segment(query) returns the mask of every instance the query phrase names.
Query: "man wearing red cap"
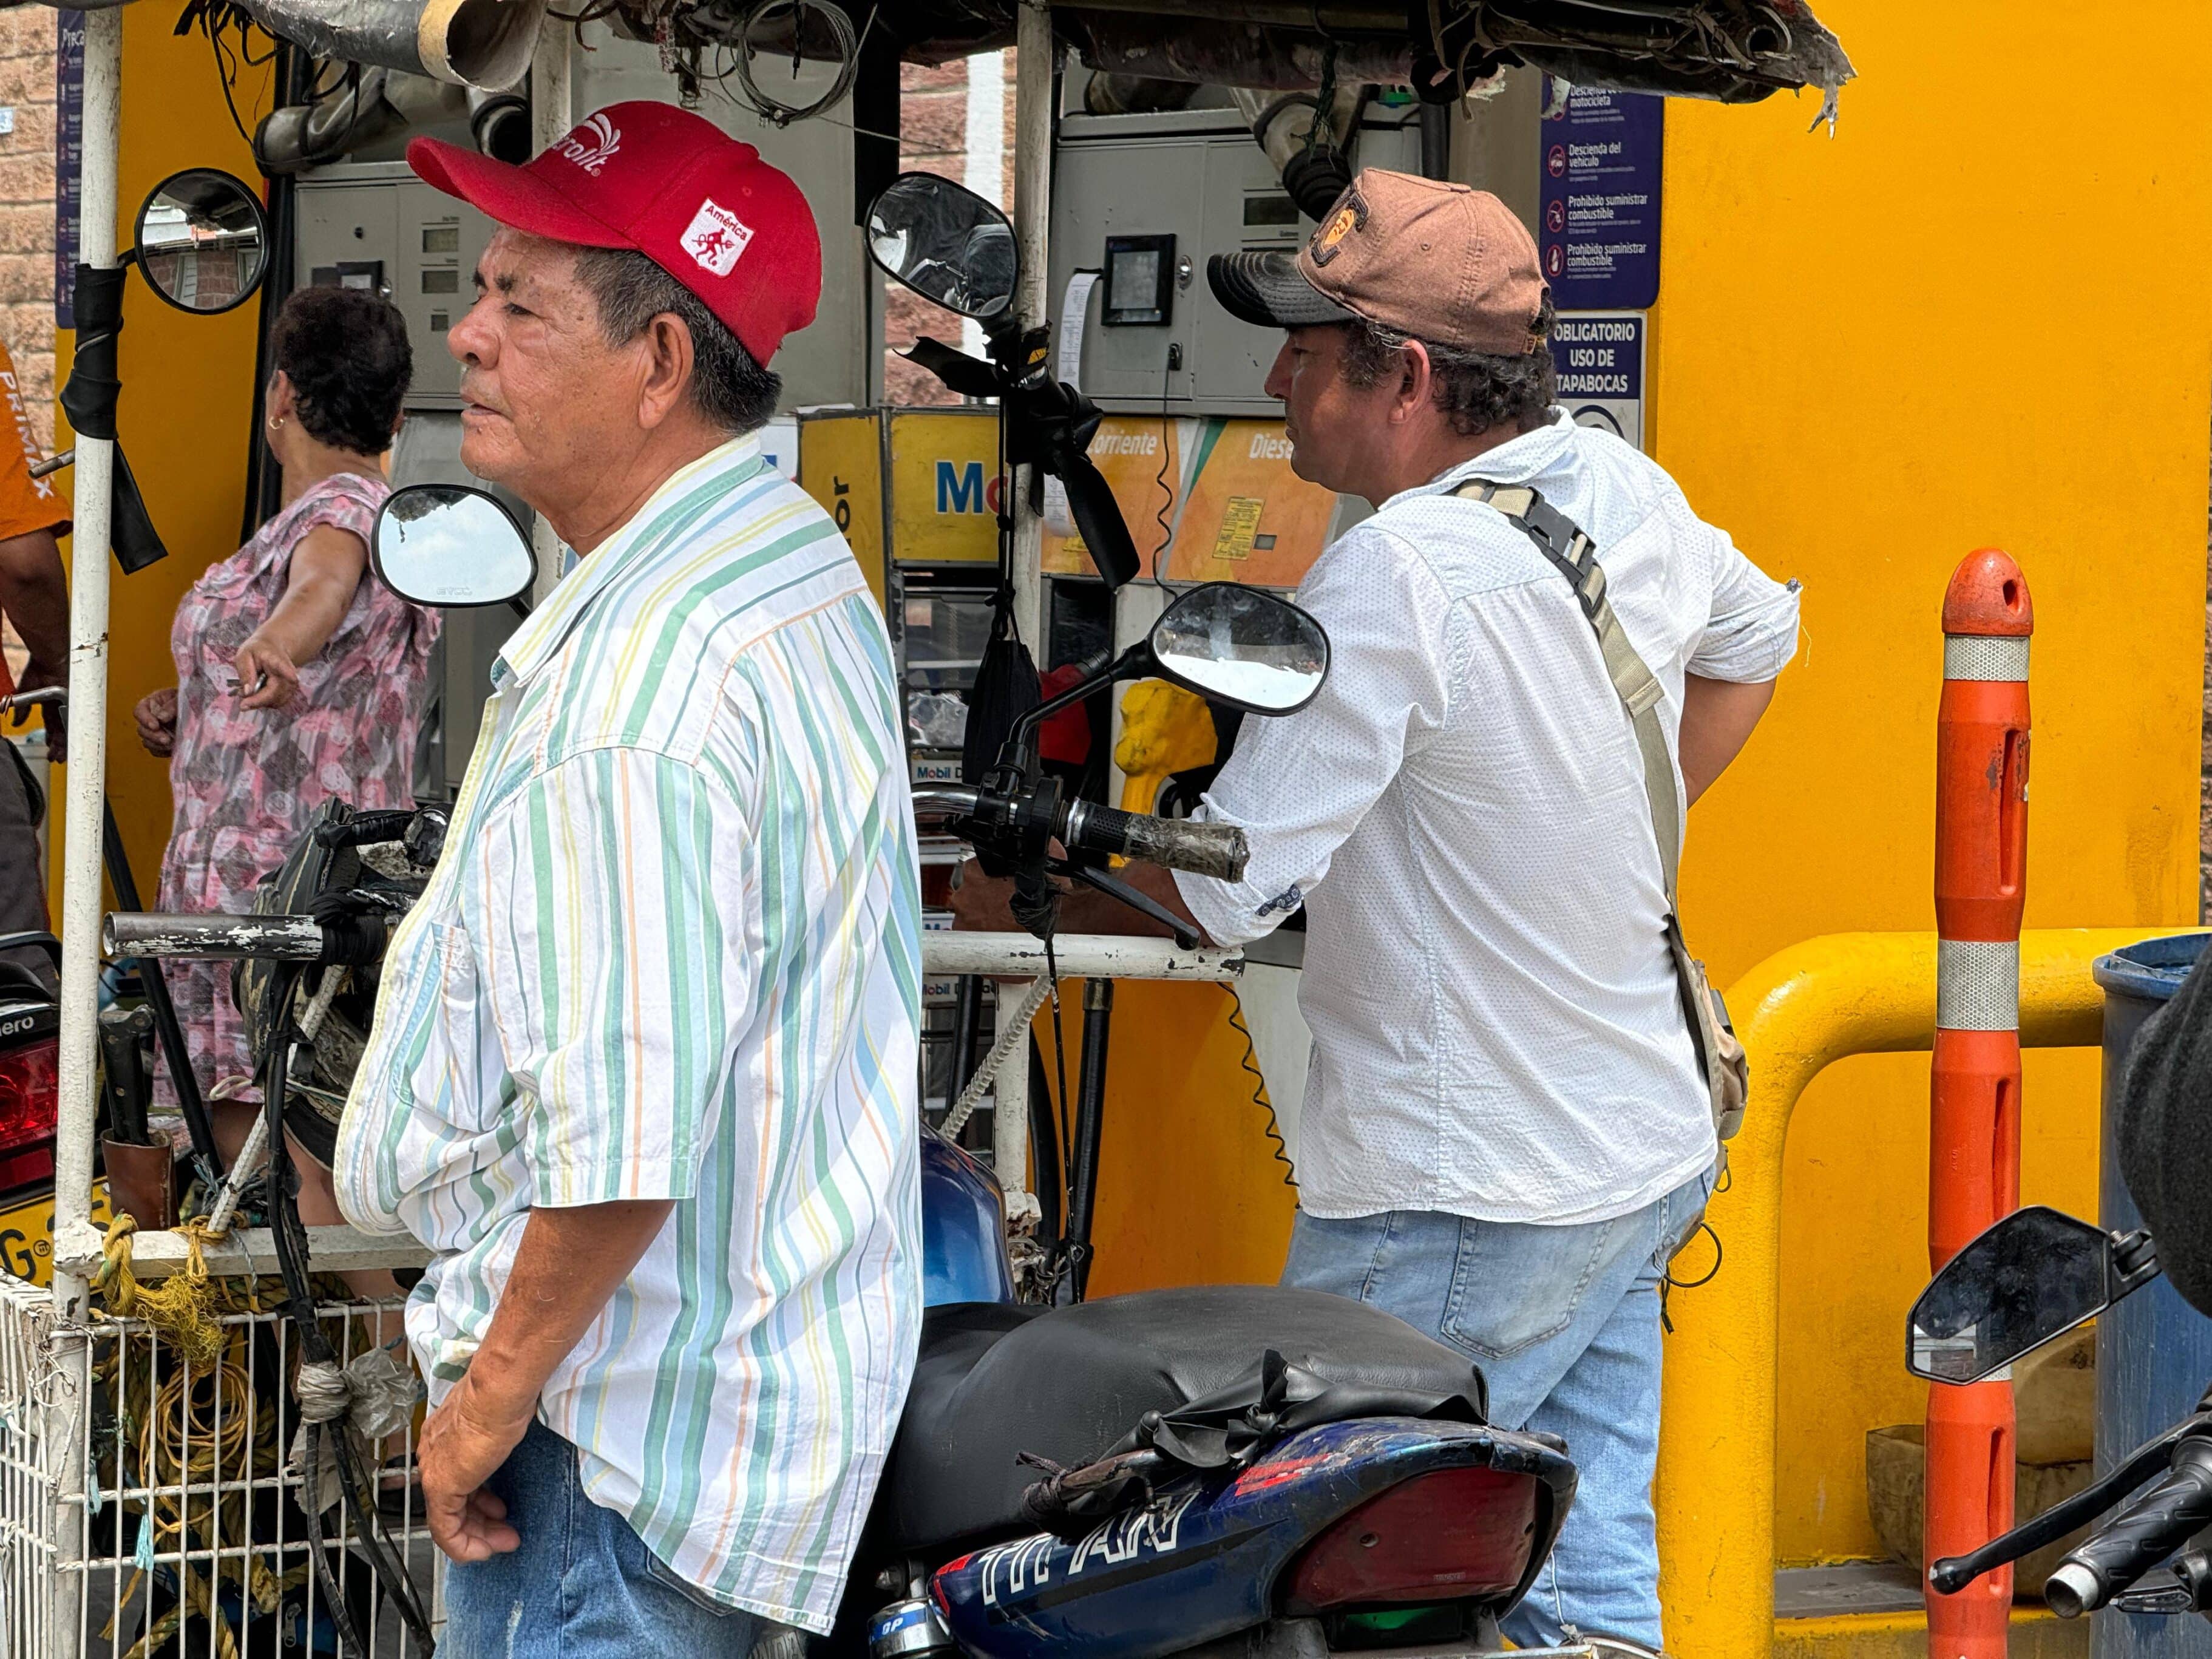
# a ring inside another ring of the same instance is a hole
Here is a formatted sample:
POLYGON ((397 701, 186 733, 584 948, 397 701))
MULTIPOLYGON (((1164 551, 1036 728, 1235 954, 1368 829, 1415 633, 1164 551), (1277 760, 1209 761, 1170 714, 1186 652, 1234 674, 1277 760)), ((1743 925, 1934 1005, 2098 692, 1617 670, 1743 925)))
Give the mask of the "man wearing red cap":
POLYGON ((419 1449, 425 1517, 450 1559, 443 1650, 459 1659, 748 1654, 765 1622, 826 1633, 902 1407, 918 1338, 921 1302, 917 1104, 920 885, 889 640, 858 567, 828 516, 769 465, 757 438, 781 391, 767 364, 786 334, 811 321, 821 287, 818 232, 793 183, 702 118, 659 103, 604 109, 523 168, 422 139, 409 157, 425 180, 479 207, 501 225, 477 270, 481 297, 447 337, 462 366, 463 462, 543 514, 581 562, 507 642, 434 883, 392 941, 377 1019, 340 1129, 334 1177, 357 1226, 416 1236, 436 1253, 407 1310, 408 1334, 434 1397, 419 1449))

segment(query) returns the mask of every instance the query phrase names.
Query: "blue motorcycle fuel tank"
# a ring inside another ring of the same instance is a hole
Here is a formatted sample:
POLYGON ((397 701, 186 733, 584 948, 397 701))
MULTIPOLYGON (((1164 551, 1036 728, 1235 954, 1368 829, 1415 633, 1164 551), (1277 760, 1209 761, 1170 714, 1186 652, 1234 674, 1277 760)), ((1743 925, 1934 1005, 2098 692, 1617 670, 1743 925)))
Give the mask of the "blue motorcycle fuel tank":
POLYGON ((1013 1304, 1016 1299, 1012 1268, 1005 1247, 1004 1204, 1001 1189, 990 1171, 970 1154, 925 1126, 921 1138, 921 1198, 924 1233, 925 1306, 973 1303, 1013 1304))
POLYGON ((960 1649, 981 1659, 1042 1659, 1081 1651, 1154 1659, 1254 1626, 1286 1612, 1304 1616, 1373 1601, 1407 1603, 1472 1601, 1501 1613, 1519 1601, 1548 1554, 1571 1502, 1577 1475, 1566 1455, 1527 1436, 1459 1422, 1379 1417, 1322 1425, 1293 1436, 1236 1476, 1187 1476, 1158 1487, 1146 1502, 1102 1523, 1075 1542, 1042 1533, 961 1556, 934 1574, 929 1593, 960 1649))

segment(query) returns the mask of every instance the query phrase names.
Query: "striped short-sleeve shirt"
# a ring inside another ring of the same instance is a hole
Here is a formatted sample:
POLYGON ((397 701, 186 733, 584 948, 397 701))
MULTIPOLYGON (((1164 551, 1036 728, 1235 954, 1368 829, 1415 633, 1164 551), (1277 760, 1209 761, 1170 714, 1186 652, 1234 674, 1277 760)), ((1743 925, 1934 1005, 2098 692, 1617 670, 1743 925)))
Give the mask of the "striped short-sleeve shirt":
POLYGON ((772 471, 752 438, 732 441, 677 473, 523 624, 506 647, 437 871, 391 944, 374 1025, 338 1135, 335 1174, 341 1206, 358 1227, 411 1234, 438 1254, 407 1308, 408 1334, 435 1400, 465 1371, 492 1319, 531 1207, 672 1198, 672 1218, 541 1395, 541 1420, 580 1448, 586 1492, 627 1517, 654 1554, 719 1601, 826 1632, 904 1399, 918 1337, 921 1300, 916 1081, 920 993, 920 877, 886 629, 849 550, 819 507, 772 471))

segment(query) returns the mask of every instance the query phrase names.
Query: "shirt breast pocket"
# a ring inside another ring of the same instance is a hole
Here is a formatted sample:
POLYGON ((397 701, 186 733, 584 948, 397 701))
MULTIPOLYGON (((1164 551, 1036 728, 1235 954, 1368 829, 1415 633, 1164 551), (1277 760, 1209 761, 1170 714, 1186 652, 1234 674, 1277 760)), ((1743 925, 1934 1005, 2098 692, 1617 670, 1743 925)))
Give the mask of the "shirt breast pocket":
POLYGON ((396 1022, 389 1038, 401 1060, 416 1105, 465 1135, 492 1129, 504 1116, 507 1088, 502 1054, 471 939, 461 926, 427 921, 404 984, 386 986, 380 996, 380 1019, 396 1022))

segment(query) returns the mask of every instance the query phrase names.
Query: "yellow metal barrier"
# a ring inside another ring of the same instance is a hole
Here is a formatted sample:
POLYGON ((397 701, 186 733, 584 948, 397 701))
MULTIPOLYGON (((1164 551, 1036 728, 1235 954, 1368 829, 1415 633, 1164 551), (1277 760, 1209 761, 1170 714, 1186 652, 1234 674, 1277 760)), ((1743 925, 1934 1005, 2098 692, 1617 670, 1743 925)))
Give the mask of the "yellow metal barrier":
MULTIPOLYGON (((1769 1659, 1774 1643, 1774 1535, 1782 1174, 1790 1119, 1802 1091, 1832 1062, 1854 1054, 1930 1049, 1936 1016, 1936 936, 1933 933, 1830 934, 1789 947, 1748 971, 1726 995, 1753 1061, 1753 1092, 1743 1132, 1729 1146, 1731 1181, 1709 1213, 1726 1244, 1725 1268, 1709 1288, 1673 1299, 1666 1358, 1662 1438, 1656 1497, 1668 1649, 1701 1659, 1769 1659)), ((2030 930, 2021 935, 2021 1039, 2023 1047, 2074 1047, 2100 1042, 2102 999, 2089 971, 2095 957, 2174 928, 2030 930)))

